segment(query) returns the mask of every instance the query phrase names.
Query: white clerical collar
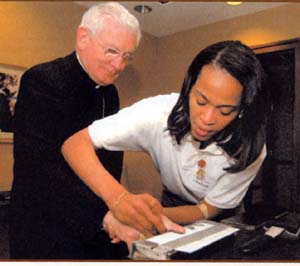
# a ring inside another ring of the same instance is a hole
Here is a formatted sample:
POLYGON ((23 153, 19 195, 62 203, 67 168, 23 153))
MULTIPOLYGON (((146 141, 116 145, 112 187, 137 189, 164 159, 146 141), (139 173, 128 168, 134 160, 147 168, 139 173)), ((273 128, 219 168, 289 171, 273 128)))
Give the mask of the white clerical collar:
POLYGON ((79 63, 85 72, 87 73, 87 72, 84 66, 81 62, 77 52, 76 53, 76 57, 79 63))
MULTIPOLYGON (((89 75, 84 66, 81 62, 79 56, 77 52, 76 53, 76 57, 79 63, 85 72, 89 75)), ((95 87, 95 89, 99 89, 102 85, 97 84, 95 87)))

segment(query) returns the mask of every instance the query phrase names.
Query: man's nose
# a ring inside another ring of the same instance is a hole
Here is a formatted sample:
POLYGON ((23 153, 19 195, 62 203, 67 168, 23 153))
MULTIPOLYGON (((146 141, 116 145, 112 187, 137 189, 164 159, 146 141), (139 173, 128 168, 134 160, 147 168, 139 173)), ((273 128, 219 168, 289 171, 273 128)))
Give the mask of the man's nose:
POLYGON ((112 63, 115 69, 119 71, 121 71, 126 67, 127 63, 127 61, 121 56, 117 56, 113 61, 112 63))

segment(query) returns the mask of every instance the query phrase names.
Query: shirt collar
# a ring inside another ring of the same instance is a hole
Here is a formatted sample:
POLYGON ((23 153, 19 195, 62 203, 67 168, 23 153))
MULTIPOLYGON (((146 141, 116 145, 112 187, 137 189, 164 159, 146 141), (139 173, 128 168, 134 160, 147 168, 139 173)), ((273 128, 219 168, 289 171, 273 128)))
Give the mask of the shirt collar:
MULTIPOLYGON (((215 141, 213 141, 206 146, 206 147, 199 149, 200 150, 203 152, 206 152, 211 153, 217 155, 221 155, 223 153, 222 148, 219 147, 215 141)), ((194 139, 191 134, 188 134, 186 138, 186 141, 192 142, 195 145, 193 146, 201 147, 201 141, 197 140, 194 139)))

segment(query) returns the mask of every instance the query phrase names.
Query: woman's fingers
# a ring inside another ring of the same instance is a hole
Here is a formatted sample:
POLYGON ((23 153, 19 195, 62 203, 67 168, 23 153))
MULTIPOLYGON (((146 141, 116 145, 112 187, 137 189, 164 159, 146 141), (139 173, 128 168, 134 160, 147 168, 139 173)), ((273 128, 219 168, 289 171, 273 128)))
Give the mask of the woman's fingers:
POLYGON ((114 214, 117 219, 126 224, 134 228, 142 233, 146 235, 152 234, 157 231, 161 233, 166 231, 166 229, 161 216, 162 212, 162 207, 157 199, 147 194, 136 195, 128 193, 126 196, 122 197, 122 200, 118 203, 118 207, 114 209, 114 214))
POLYGON ((178 233, 185 233, 186 230, 185 227, 182 226, 171 221, 167 216, 163 215, 162 214, 162 218, 165 226, 167 230, 168 231, 172 231, 178 233))

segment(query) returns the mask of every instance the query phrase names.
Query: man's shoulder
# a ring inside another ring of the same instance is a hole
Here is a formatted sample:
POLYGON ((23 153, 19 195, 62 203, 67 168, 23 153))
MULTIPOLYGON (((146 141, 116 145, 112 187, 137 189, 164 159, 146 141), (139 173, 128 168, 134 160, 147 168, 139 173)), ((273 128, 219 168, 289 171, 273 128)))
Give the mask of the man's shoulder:
POLYGON ((71 67, 74 61, 75 63, 74 57, 76 57, 77 56, 73 53, 64 57, 60 57, 50 61, 45 62, 35 65, 30 68, 23 74, 24 78, 29 77, 31 78, 42 79, 45 81, 54 79, 61 75, 67 68, 71 68, 71 67), (44 78, 47 77, 46 79, 44 78))
POLYGON ((55 97, 61 98, 65 98, 70 92, 70 88, 73 88, 72 84, 76 83, 76 79, 72 79, 71 75, 76 75, 71 71, 75 71, 72 69, 76 69, 75 61, 76 59, 76 54, 74 60, 72 54, 65 57, 58 58, 54 60, 36 65, 27 70, 22 76, 21 81, 20 91, 22 91, 23 87, 30 88, 31 93, 38 92, 44 95, 51 95, 55 97))

